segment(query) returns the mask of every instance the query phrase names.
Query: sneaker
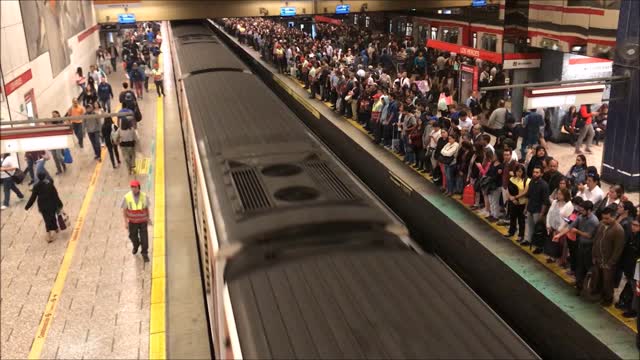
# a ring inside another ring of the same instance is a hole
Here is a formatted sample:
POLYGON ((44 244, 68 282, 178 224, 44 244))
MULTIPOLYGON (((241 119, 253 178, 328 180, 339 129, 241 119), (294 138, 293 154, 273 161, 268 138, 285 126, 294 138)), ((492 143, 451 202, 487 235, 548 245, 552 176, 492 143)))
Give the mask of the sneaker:
POLYGON ((147 254, 142 254, 142 257, 145 263, 148 263, 150 260, 147 254))
POLYGON ((137 254, 139 246, 138 248, 138 246, 134 246, 132 250, 132 254, 134 255, 137 254))
POLYGON ((0 210, 4 210, 8 208, 8 206, 2 205, 0 208, 0 210))
POLYGON ((524 246, 529 246, 531 243, 528 241, 523 241, 519 243, 521 244, 519 245, 524 246))

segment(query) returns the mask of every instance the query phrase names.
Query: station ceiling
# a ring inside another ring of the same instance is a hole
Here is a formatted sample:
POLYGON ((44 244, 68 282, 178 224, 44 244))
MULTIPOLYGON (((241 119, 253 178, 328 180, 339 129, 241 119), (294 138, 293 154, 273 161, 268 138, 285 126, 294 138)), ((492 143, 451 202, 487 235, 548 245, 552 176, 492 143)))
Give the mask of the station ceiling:
POLYGON ((134 13, 137 21, 168 20, 197 19, 204 18, 229 17, 262 16, 266 10, 268 16, 279 16, 281 7, 296 7, 297 15, 312 14, 335 14, 336 5, 343 4, 349 4, 352 12, 360 12, 364 4, 367 11, 386 11, 470 6, 472 0, 424 0, 420 1, 396 0, 347 0, 343 1, 317 0, 269 1, 241 0, 137 0, 94 0, 98 22, 102 23, 117 22, 118 15, 125 12, 134 13))

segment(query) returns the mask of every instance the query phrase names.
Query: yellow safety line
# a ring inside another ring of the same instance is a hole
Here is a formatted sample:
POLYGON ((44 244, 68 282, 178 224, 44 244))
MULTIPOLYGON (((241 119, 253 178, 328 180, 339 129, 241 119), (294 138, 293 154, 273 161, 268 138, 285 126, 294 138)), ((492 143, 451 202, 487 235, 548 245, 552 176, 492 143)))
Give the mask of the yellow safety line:
MULTIPOLYGON (((517 242, 515 236, 509 239, 517 246, 534 258, 549 270, 564 280, 568 284, 573 285, 574 279, 570 276, 566 274, 563 268, 554 263, 546 263, 546 255, 542 254, 534 254, 532 250, 527 247, 522 247, 517 242)), ((617 309, 613 305, 604 308, 606 311, 633 331, 637 333, 636 318, 626 318, 622 316, 624 311, 617 309)), ((504 235, 507 233, 507 229, 489 221, 479 215, 475 212, 470 212, 480 218, 501 234, 504 235)), ((369 137, 374 138, 364 127, 352 119, 342 116, 343 119, 348 121, 355 128, 369 137)), ((410 168, 429 181, 433 183, 432 177, 413 168, 410 168)), ((290 89, 274 74, 274 79, 278 80, 279 85, 282 86, 291 93, 294 91, 290 89)), ((403 157, 392 150, 386 149, 389 152, 402 161, 403 157)), ((464 205, 459 196, 455 195, 451 198, 464 205)), ((305 86, 295 79, 294 83, 303 88, 305 86)), ((322 102, 325 106, 330 107, 333 105, 329 102, 322 102)), ((299 97, 295 99, 301 102, 299 97)))
POLYGON ((150 314, 149 359, 166 359, 166 306, 165 240, 165 180, 164 157, 164 127, 163 104, 162 98, 158 98, 157 103, 155 167, 154 189, 155 193, 154 200, 154 217, 152 259, 152 272, 150 314))
MULTIPOLYGON (((39 359, 49 330, 53 321, 58 302, 59 302, 78 242, 95 189, 102 165, 102 162, 98 162, 95 167, 86 193, 76 221, 59 270, 51 291, 43 314, 28 356, 29 359, 39 359)), ((106 153, 105 147, 102 150, 101 157, 104 158, 106 153)))

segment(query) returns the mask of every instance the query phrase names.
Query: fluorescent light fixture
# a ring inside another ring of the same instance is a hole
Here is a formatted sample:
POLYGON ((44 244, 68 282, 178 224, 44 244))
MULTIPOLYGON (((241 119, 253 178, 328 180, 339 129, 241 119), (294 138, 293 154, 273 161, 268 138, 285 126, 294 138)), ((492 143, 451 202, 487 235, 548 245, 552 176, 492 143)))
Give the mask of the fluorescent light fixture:
POLYGON ((564 93, 568 92, 577 91, 593 90, 593 92, 600 91, 604 90, 605 85, 599 84, 595 84, 597 85, 577 86, 563 87, 547 89, 532 89, 531 91, 532 95, 549 94, 564 93))

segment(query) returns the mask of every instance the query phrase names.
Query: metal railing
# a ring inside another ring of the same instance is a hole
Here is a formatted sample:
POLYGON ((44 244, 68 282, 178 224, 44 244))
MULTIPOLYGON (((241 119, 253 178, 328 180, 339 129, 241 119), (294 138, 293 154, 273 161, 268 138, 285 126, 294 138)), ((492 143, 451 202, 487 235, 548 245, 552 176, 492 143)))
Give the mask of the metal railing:
POLYGON ((554 81, 533 83, 517 84, 507 85, 493 86, 483 87, 479 89, 480 91, 503 90, 517 88, 529 88, 534 87, 553 86, 569 84, 590 83, 599 82, 603 82, 608 83, 612 82, 628 80, 630 76, 612 76, 610 77, 604 77, 589 79, 574 80, 554 81))
POLYGON ((127 114, 120 112, 116 113, 108 113, 94 114, 74 116, 60 117, 50 118, 42 118, 12 121, 0 121, 0 126, 10 125, 31 124, 39 124, 46 123, 63 122, 75 120, 79 120, 98 119, 110 117, 127 117, 131 120, 135 120, 133 111, 127 114))

